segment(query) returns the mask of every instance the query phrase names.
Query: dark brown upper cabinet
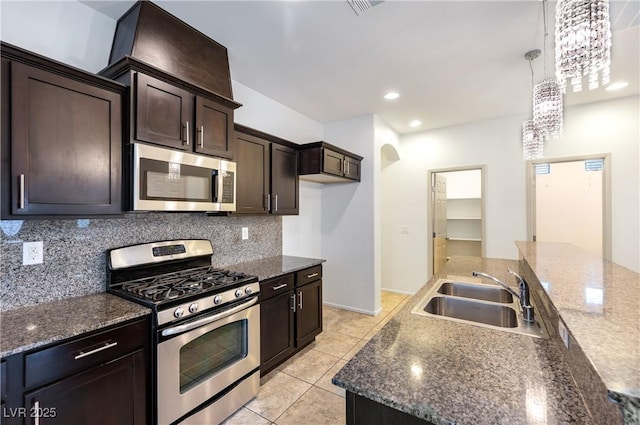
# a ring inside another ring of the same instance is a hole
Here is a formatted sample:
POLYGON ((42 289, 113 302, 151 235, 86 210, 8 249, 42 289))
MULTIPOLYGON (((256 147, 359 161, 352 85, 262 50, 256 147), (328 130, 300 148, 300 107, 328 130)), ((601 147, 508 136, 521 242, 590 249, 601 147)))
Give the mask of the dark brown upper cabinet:
POLYGON ((127 90, 124 86, 9 45, 2 42, 2 218, 75 217, 121 214, 121 204, 122 99, 127 90))
POLYGON ((298 152, 292 143, 247 127, 236 124, 234 152, 234 159, 237 166, 236 199, 236 214, 266 214, 297 215, 299 210, 298 152))
POLYGON ((320 183, 339 183, 360 181, 361 177, 361 162, 363 157, 340 148, 325 142, 320 142, 311 143, 299 146, 300 158, 300 162, 299 169, 300 179, 320 183))
POLYGON ((213 156, 231 157, 230 134, 233 124, 233 110, 203 96, 194 94, 186 90, 140 72, 134 72, 132 76, 135 89, 134 105, 136 113, 133 117, 132 134, 133 139, 188 151, 192 151, 213 156))
POLYGON ((241 105, 233 100, 227 49, 221 45, 151 2, 141 1, 135 4, 118 20, 108 67, 99 73, 131 87, 130 141, 141 141, 209 155, 230 158, 232 153, 234 110, 241 105))

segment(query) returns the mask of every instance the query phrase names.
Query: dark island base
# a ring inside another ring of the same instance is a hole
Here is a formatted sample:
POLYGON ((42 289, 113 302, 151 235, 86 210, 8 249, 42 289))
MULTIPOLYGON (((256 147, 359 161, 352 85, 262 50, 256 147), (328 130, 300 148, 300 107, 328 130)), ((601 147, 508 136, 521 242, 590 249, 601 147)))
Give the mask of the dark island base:
POLYGON ((406 413, 381 404, 351 392, 347 390, 346 395, 346 425, 433 425, 431 422, 412 416, 406 413))

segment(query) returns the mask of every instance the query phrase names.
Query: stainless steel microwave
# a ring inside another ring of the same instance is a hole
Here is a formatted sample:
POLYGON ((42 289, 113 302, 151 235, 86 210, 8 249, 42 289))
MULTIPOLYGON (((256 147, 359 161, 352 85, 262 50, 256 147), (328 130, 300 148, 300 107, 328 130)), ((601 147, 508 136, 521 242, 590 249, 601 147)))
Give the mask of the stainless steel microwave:
POLYGON ((131 209, 137 211, 192 211, 217 212, 236 211, 236 163, 227 160, 138 143, 133 143, 131 176, 132 186, 131 190, 132 198, 131 209))

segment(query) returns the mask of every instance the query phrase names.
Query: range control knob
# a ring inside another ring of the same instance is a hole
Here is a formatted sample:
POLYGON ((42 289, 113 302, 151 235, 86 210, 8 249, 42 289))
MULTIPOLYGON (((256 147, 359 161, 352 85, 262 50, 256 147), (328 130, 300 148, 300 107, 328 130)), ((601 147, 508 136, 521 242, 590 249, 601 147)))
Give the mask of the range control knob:
POLYGON ((178 307, 174 312, 174 317, 179 318, 181 318, 184 314, 184 309, 182 307, 178 307))
POLYGON ((236 299, 237 298, 243 296, 243 291, 241 289, 237 289, 235 292, 236 299))
POLYGON ((252 291, 251 287, 246 287, 245 290, 245 294, 249 295, 253 292, 252 291))
POLYGON ((198 304, 196 303, 191 303, 188 309, 190 313, 195 313, 198 309, 198 304))
POLYGON ((219 295, 217 295, 215 296, 213 301, 215 305, 220 304, 222 301, 222 297, 219 295))

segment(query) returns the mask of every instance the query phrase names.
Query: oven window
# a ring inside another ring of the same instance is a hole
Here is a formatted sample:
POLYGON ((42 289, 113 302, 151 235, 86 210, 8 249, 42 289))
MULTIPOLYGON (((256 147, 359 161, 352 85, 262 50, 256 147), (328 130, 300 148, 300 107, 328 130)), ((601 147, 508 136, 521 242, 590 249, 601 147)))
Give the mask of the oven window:
POLYGON ((207 333, 183 346, 180 350, 180 394, 184 393, 215 374, 247 356, 248 321, 245 319, 228 324, 207 333))

